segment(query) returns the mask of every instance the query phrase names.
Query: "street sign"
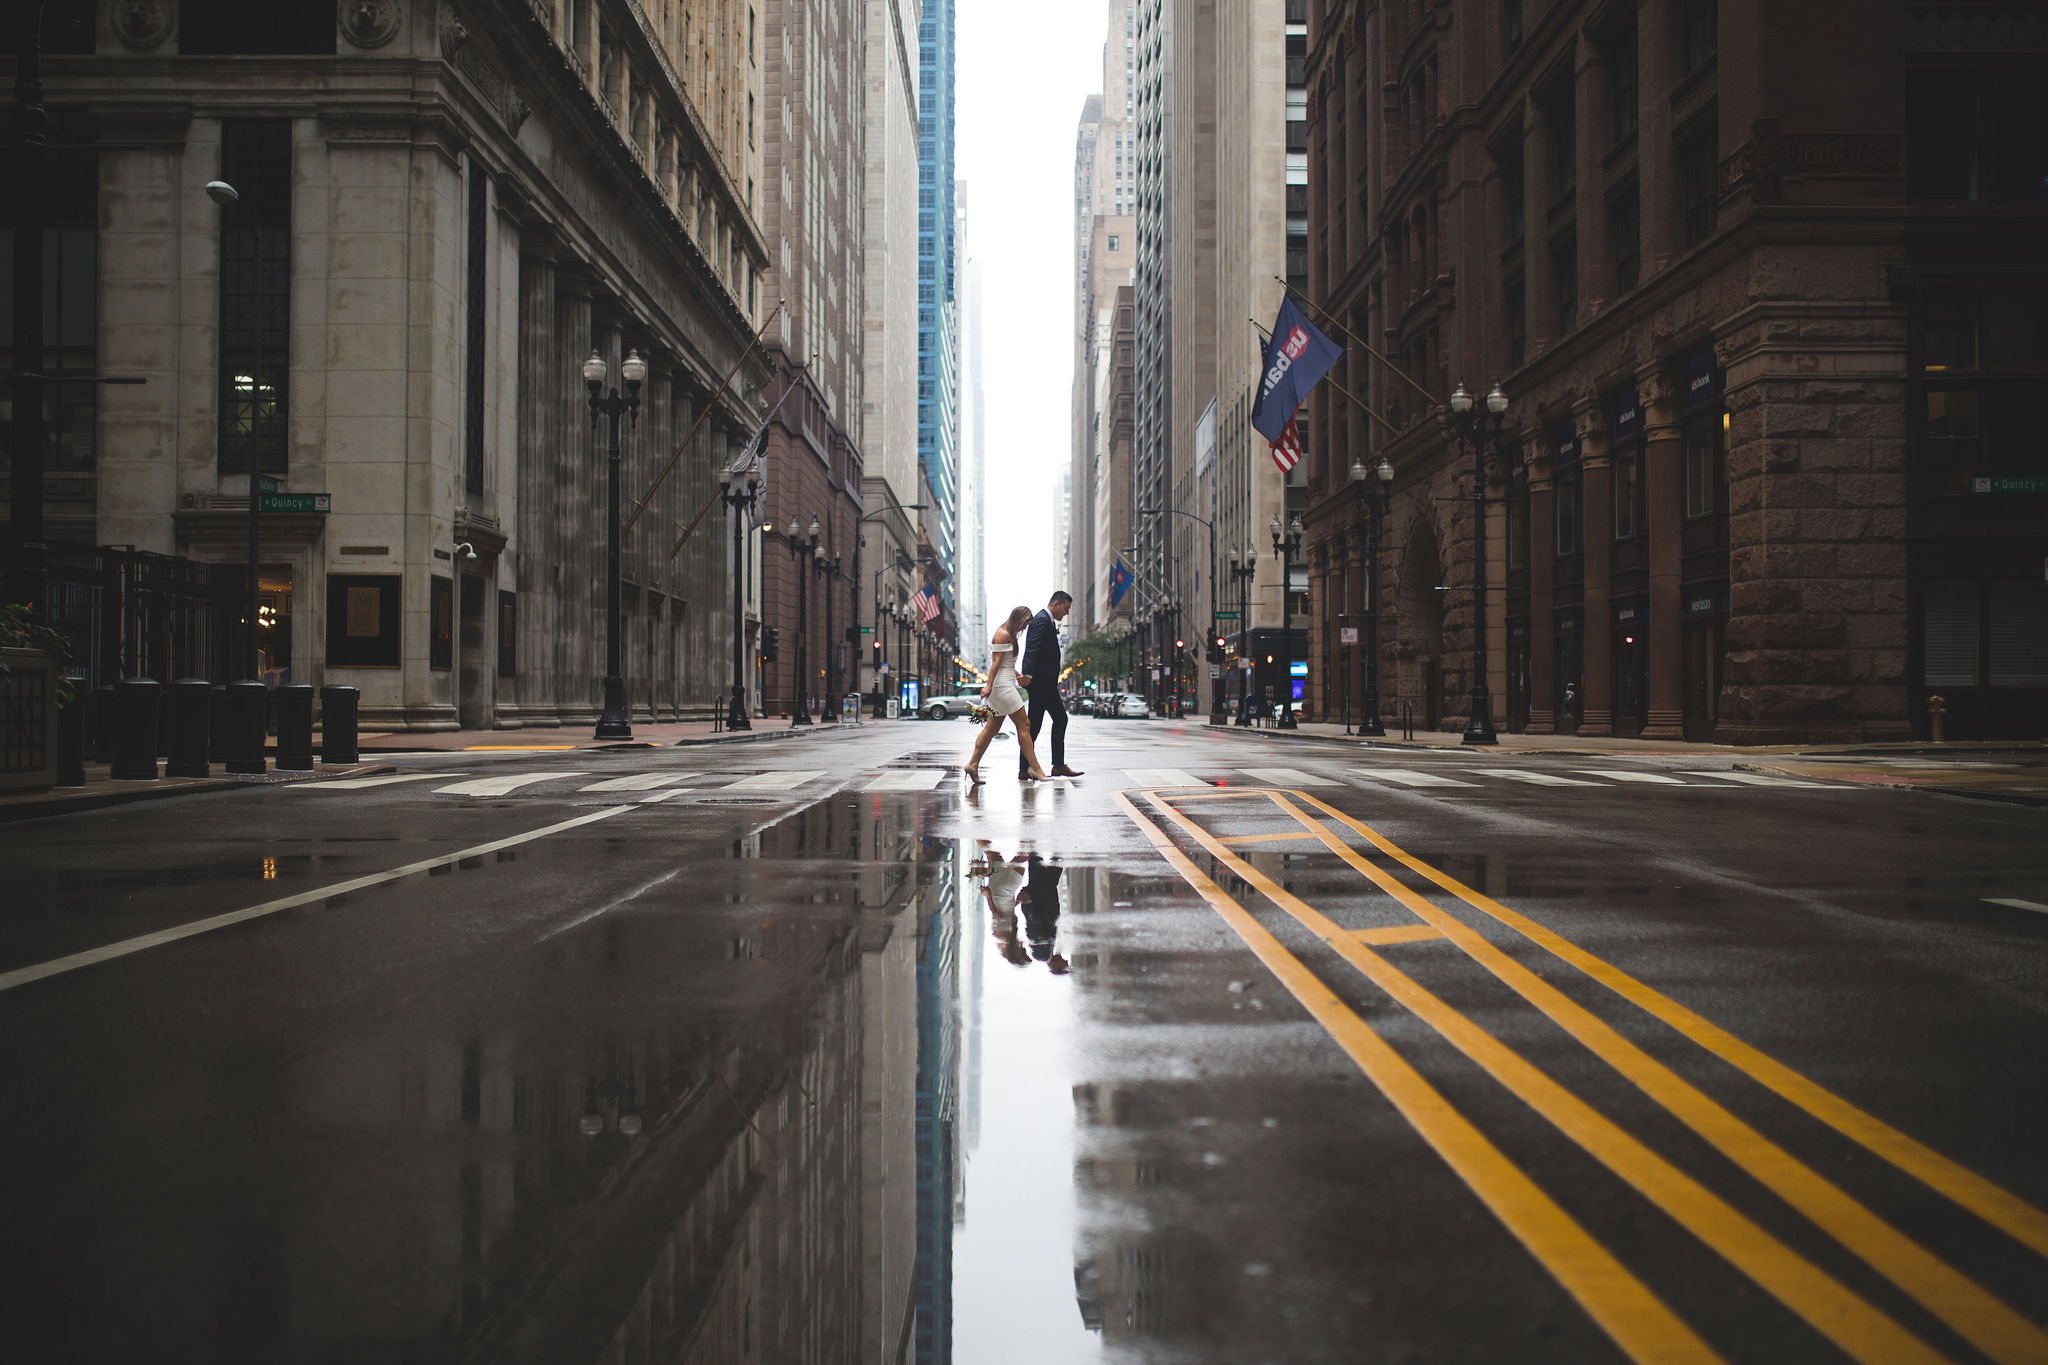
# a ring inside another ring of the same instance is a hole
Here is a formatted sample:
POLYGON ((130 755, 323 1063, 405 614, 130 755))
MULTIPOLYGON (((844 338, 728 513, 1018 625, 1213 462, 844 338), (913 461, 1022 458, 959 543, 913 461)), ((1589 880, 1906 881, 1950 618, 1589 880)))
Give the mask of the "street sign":
POLYGON ((860 626, 859 633, 863 635, 869 635, 873 634, 873 626, 860 626))
POLYGON ((1232 610, 1226 611, 1219 611, 1214 614, 1217 620, 1237 620, 1239 617, 1239 612, 1232 610))
POLYGON ((1975 478, 1973 482, 1973 491, 1977 493, 2048 493, 2048 477, 2032 476, 1975 478))
POLYGON ((1358 643, 1358 629, 1354 627, 1340 627, 1340 644, 1347 645, 1354 645, 1358 643))
POLYGON ((331 509, 331 495, 326 493, 265 493, 260 495, 260 512, 327 514, 331 509))
POLYGON ((259 492, 265 494, 274 494, 282 491, 282 481, 278 477, 259 474, 257 478, 259 492))

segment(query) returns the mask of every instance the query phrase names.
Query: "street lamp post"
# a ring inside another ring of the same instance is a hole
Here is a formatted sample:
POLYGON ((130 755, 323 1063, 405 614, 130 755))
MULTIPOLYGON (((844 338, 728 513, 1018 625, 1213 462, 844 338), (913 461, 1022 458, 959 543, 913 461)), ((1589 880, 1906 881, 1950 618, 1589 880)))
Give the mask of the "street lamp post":
POLYGON ((796 645, 792 659, 793 696, 791 700, 791 726, 804 726, 812 724, 808 703, 808 667, 807 584, 812 572, 812 561, 822 555, 820 524, 814 515, 804 534, 799 534, 794 522, 790 523, 785 532, 787 545, 795 561, 799 601, 796 645))
POLYGON ((841 556, 835 555, 827 559, 821 546, 814 554, 814 570, 824 582, 823 590, 825 613, 824 646, 827 652, 825 699, 827 719, 837 719, 838 713, 834 708, 838 688, 837 669, 838 653, 833 636, 833 586, 841 577, 841 556))
POLYGON ((744 643, 743 596, 744 538, 750 511, 761 497, 761 475, 757 464, 747 468, 743 484, 737 483, 719 496, 733 514, 733 673, 727 720, 728 729, 750 730, 743 669, 744 643))
MULTIPOLYGON (((1348 738, 1352 733, 1350 711, 1350 688, 1352 653, 1353 645, 1341 642, 1346 615, 1340 612, 1337 618, 1340 635, 1338 648, 1342 674, 1341 701, 1344 733, 1348 738)), ((1348 606, 1349 540, 1346 532, 1338 531, 1331 553, 1338 574, 1345 583, 1344 594, 1338 599, 1348 606)))
MULTIPOLYGON (((1176 508, 1140 509, 1139 516, 1150 516, 1165 513, 1187 517, 1207 529, 1209 541, 1209 594, 1211 611, 1208 640, 1217 639, 1217 601, 1219 590, 1217 575, 1216 527, 1213 520, 1200 517, 1191 512, 1176 508)), ((1226 708, 1224 679, 1220 667, 1213 682, 1210 724, 1219 725, 1225 723, 1226 708)))
POLYGON ((647 372, 646 362, 632 349, 620 366, 626 392, 604 390, 608 366, 595 349, 582 365, 582 375, 589 392, 589 404, 593 428, 601 415, 609 418, 609 448, 607 461, 606 638, 606 674, 603 684, 603 708, 593 736, 600 739, 630 739, 631 733, 626 714, 625 691, 621 673, 620 490, 620 417, 631 414, 636 424, 640 389, 647 372))
POLYGON ((1365 541, 1366 601, 1364 645, 1366 666, 1363 707, 1358 733, 1360 737, 1384 737, 1385 731, 1379 710, 1377 628, 1379 611, 1378 554, 1382 520, 1395 470, 1383 456, 1369 477, 1363 462, 1353 461, 1348 478, 1360 507, 1368 512, 1367 536, 1365 541))
POLYGON ((1284 533, 1277 514, 1268 522, 1274 551, 1282 566, 1281 601, 1281 657, 1283 681, 1280 688, 1286 707, 1276 722, 1277 728, 1287 729, 1299 728, 1292 694, 1291 619, 1288 598, 1291 588, 1291 566, 1301 547, 1304 533, 1299 514, 1292 517, 1284 533))
POLYGON ((1461 741, 1467 745, 1496 745, 1498 741, 1490 716, 1490 699, 1486 680, 1487 658, 1485 611, 1485 459, 1487 446, 1500 444, 1509 399, 1497 382, 1483 400, 1486 416, 1482 419, 1475 409, 1475 399, 1461 382, 1449 399, 1457 439, 1473 458, 1473 620, 1471 714, 1461 741))
MULTIPOLYGON (((1255 577, 1258 556, 1256 550, 1248 544, 1241 549, 1234 546, 1228 553, 1230 575, 1237 586, 1239 657, 1249 659, 1250 653, 1248 606, 1249 588, 1255 577)), ((1249 725, 1249 718, 1242 699, 1252 684, 1248 670, 1240 669, 1241 700, 1237 724, 1241 727, 1249 725)))

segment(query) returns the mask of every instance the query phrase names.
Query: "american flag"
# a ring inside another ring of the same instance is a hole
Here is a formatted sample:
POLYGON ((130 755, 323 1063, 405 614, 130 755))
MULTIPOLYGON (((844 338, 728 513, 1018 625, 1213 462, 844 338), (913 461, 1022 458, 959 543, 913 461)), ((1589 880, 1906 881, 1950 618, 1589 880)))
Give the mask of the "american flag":
POLYGON ((1281 432, 1279 439, 1270 443, 1274 462, 1283 474, 1289 474, 1300 458, 1302 451, 1296 422, 1291 418, 1281 432))
POLYGON ((940 615, 941 609, 938 598, 930 585, 926 585, 914 596, 913 601, 923 622, 928 625, 940 615))

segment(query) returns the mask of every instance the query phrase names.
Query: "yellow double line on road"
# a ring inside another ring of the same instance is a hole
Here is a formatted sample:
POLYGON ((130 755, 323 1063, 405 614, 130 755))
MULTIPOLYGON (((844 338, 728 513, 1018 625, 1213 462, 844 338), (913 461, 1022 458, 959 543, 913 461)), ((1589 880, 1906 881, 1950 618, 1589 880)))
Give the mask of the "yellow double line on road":
MULTIPOLYGON (((1432 938, 1452 943, 1794 1208, 2000 1365, 2048 1361, 2048 1334, 1915 1242, 1466 925, 1371 862, 1311 807, 1364 837, 1372 847, 1592 977, 1809 1113, 2037 1251, 2048 1250, 2048 1216, 1825 1090, 1604 961, 1406 853, 1369 827, 1306 793, 1244 789, 1163 797, 1159 789, 1141 793, 1157 812, 1629 1184, 1858 1361, 1942 1361, 1935 1349, 1657 1154, 1390 963, 1374 947, 1432 938), (1340 927, 1233 852, 1229 844, 1284 836, 1219 838, 1173 807, 1173 801, 1254 797, 1296 821, 1295 840, 1314 839, 1414 914, 1421 923, 1359 931, 1340 927)), ((1631 1356, 1640 1361, 1714 1360, 1714 1352, 1390 1048, 1380 1036, 1183 853, 1166 831, 1121 792, 1115 797, 1173 867, 1210 903, 1473 1190, 1631 1356)))

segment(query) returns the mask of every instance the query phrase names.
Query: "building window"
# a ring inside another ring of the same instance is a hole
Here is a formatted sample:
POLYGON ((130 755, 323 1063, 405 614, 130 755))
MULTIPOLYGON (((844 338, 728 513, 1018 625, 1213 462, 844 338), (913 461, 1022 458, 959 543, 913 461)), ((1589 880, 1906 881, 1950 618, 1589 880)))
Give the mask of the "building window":
POLYGON ((1907 73, 1906 116, 1908 155, 1907 185, 1909 198, 1931 200, 1975 200, 1979 197, 1978 73, 1959 71, 1918 71, 1907 73))
POLYGON ((484 486, 485 432, 487 261, 487 184, 482 165, 472 158, 470 165, 467 235, 465 378, 465 489, 470 494, 482 494, 484 486))
POLYGON ((1609 45, 1606 53, 1611 86, 1610 91, 1613 114, 1613 137, 1617 143, 1632 135, 1637 129, 1639 113, 1637 32, 1632 16, 1625 30, 1617 33, 1609 45))
POLYGON ((1977 474, 1980 441, 1979 396, 1974 387, 1966 389, 1932 388, 1926 393, 1926 446, 1925 491, 1932 494, 1958 494, 1970 492, 1977 474))
POLYGON ((1695 246, 1706 240, 1715 230, 1717 218, 1716 178, 1718 163, 1718 132, 1712 114, 1706 118, 1704 128, 1681 144, 1678 150, 1678 165, 1681 199, 1687 247, 1695 246))
POLYGON ((1580 554, 1580 469, 1575 464, 1558 470, 1555 479, 1554 510, 1555 558, 1568 558, 1580 554))
POLYGON ((1526 285, 1524 276, 1515 276, 1505 286, 1506 324, 1510 366, 1519 369, 1526 361, 1527 330, 1526 285))
POLYGON ((1639 533, 1638 509, 1641 501, 1640 452, 1632 447, 1614 454, 1612 473, 1613 511, 1613 538, 1618 541, 1631 540, 1639 533))
POLYGON ((1610 207, 1611 226, 1610 235, 1615 247, 1616 287, 1618 294, 1626 294, 1640 283, 1640 208, 1638 193, 1633 188, 1610 207))
MULTIPOLYGON (((89 471, 95 464, 97 386, 89 382, 65 382, 67 376, 86 381, 96 372, 97 262, 97 157, 92 151, 62 147, 51 150, 44 169, 43 299, 41 372, 51 377, 44 387, 44 467, 49 470, 89 471)), ((0 372, 13 367, 13 288, 14 230, 0 227, 0 372)), ((4 432, 14 410, 7 387, 0 383, 0 432, 4 432)))
POLYGON ((1717 49, 1717 0, 1678 0, 1678 23, 1682 72, 1687 75, 1694 73, 1714 57, 1717 49))
POLYGON ((1523 8, 1521 0, 1503 0, 1502 11, 1504 36, 1507 48, 1511 52, 1518 50, 1524 39, 1523 8))
POLYGON ((1116 234, 1112 234, 1108 236, 1108 250, 1113 251, 1119 250, 1120 245, 1120 237, 1116 234))
POLYGON ((1510 242, 1518 242, 1524 239, 1526 213, 1524 157, 1519 142, 1500 162, 1502 178, 1504 211, 1506 218, 1504 238, 1510 242))
POLYGON ((1922 682, 1927 686, 2018 688, 2048 687, 2048 588, 2025 578, 1930 578, 1922 585, 1922 682))
POLYGON ((1576 325, 1577 283, 1576 278, 1576 240, 1574 234, 1555 244, 1552 249, 1552 259, 1557 305, 1557 324, 1560 334, 1569 333, 1576 325))
POLYGON ((1716 405, 1687 418, 1682 429, 1683 449, 1684 513, 1687 519, 1707 517, 1723 510, 1724 462, 1722 448, 1723 423, 1721 410, 1716 405))
POLYGON ((1576 189, 1577 154, 1574 92, 1568 84, 1554 99, 1545 113, 1550 132, 1556 195, 1560 199, 1576 189))
POLYGON ((291 204, 291 123, 287 120, 235 120, 222 123, 221 175, 239 193, 239 199, 221 208, 218 465, 220 474, 248 474, 260 445, 262 472, 281 476, 287 469, 291 204))

